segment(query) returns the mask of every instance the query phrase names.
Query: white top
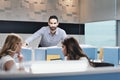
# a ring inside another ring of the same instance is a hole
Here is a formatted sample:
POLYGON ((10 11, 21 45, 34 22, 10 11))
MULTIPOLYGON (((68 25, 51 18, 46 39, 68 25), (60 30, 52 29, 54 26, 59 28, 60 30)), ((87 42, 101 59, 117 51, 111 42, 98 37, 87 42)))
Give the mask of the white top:
MULTIPOLYGON (((78 60, 80 61, 84 63, 84 65, 85 63, 87 68, 92 68, 92 67, 89 62, 87 58, 86 57, 82 57, 78 60)), ((65 57, 66 62, 67 61, 67 57, 65 57)), ((76 60, 74 60, 74 61, 78 61, 76 60)), ((71 61, 70 59, 69 61, 71 61)), ((73 60, 72 60, 72 61, 73 61, 73 60)))
POLYGON ((0 60, 0 71, 5 71, 4 68, 4 66, 6 62, 11 60, 15 63, 9 71, 16 71, 17 69, 17 68, 16 64, 14 60, 10 55, 5 55, 7 56, 3 56, 0 60))
POLYGON ((91 68, 92 67, 89 62, 87 58, 86 57, 82 57, 78 60, 85 62, 86 63, 88 68, 91 68))
POLYGON ((33 34, 32 36, 25 40, 25 42, 29 44, 29 43, 38 38, 41 37, 40 45, 43 47, 47 47, 54 46, 58 45, 63 39, 64 41, 64 39, 66 36, 66 32, 62 29, 58 27, 56 31, 55 35, 53 35, 50 33, 50 29, 49 26, 45 26, 47 27, 43 27, 33 34))

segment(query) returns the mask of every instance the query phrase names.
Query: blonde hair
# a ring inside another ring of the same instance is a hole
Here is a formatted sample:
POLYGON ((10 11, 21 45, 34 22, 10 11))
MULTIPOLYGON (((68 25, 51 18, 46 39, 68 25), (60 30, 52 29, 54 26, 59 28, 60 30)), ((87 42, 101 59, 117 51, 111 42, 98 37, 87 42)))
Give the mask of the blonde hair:
POLYGON ((0 58, 3 56, 8 55, 13 51, 17 50, 16 49, 16 44, 17 44, 22 41, 22 39, 19 35, 12 33, 7 36, 3 46, 0 53, 0 58))

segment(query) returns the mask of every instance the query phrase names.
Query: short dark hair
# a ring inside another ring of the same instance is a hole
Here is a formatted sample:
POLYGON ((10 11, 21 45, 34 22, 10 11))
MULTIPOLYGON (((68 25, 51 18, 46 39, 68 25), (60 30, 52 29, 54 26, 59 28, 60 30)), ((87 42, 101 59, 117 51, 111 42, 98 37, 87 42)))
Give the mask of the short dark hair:
POLYGON ((49 17, 49 22, 50 20, 51 19, 56 19, 58 23, 58 17, 55 15, 53 15, 49 17))

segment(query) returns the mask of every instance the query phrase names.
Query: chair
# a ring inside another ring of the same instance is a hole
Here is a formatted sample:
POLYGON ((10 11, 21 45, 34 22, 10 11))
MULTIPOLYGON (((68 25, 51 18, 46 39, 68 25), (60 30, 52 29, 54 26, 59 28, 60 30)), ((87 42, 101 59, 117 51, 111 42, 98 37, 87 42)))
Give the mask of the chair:
POLYGON ((27 48, 23 47, 21 50, 22 55, 23 53, 24 59, 22 59, 26 62, 27 61, 32 61, 32 49, 31 48, 27 48))
POLYGON ((117 47, 104 47, 103 50, 103 61, 106 62, 114 64, 116 66, 118 66, 119 62, 118 56, 119 50, 119 48, 117 47))
POLYGON ((45 58, 46 52, 46 48, 41 48, 43 47, 39 48, 35 48, 34 50, 35 56, 35 61, 37 61, 44 60, 42 61, 46 60, 46 56, 45 58))
POLYGON ((64 56, 61 49, 63 48, 59 47, 53 47, 51 48, 47 48, 46 55, 46 60, 58 60, 59 59, 64 60, 64 56))
POLYGON ((91 47, 82 47, 82 48, 84 52, 89 58, 89 59, 94 60, 98 59, 97 58, 97 53, 98 55, 97 50, 97 48, 91 47))

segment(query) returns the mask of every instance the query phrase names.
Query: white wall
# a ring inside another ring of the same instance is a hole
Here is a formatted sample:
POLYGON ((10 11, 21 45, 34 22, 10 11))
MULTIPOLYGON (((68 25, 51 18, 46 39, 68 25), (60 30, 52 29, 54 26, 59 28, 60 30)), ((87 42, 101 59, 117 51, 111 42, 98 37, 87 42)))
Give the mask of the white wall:
POLYGON ((116 9, 116 16, 117 20, 120 20, 120 0, 117 0, 116 3, 117 4, 116 9))
POLYGON ((0 0, 0 20, 5 20, 22 21, 37 21, 44 22, 48 21, 48 17, 51 15, 57 15, 59 19, 60 22, 65 23, 63 22, 68 23, 66 22, 71 23, 79 23, 79 0, 0 0))
POLYGON ((80 0, 80 23, 93 22, 107 20, 115 20, 116 15, 115 13, 116 9, 115 11, 116 7, 115 2, 117 0, 80 0))

